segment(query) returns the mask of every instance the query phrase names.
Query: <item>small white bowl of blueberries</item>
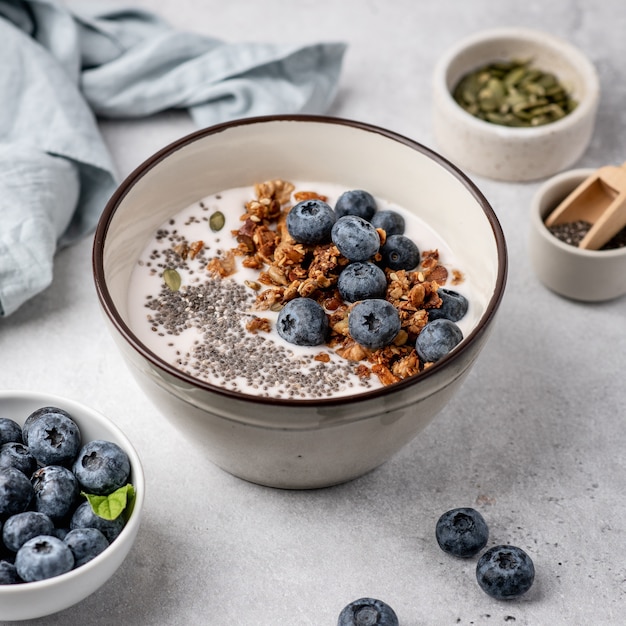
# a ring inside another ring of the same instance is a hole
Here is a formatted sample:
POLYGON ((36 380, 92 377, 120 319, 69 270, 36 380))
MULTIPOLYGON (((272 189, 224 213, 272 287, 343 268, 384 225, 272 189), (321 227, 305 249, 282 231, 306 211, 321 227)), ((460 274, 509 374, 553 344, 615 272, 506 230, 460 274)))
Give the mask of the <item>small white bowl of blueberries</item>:
POLYGON ((139 527, 144 495, 144 481, 141 463, 130 441, 112 422, 94 410, 71 400, 51 395, 17 391, 1 391, 0 396, 0 621, 33 619, 58 612, 86 598, 109 579, 125 559, 135 539, 139 527))

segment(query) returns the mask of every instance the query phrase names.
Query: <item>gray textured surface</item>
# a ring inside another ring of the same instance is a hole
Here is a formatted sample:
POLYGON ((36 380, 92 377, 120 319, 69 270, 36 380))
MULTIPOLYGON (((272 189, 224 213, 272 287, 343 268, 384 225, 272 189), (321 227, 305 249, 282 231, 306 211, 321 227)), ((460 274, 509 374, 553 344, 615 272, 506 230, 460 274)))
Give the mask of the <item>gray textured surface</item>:
MULTIPOLYGON (((332 626, 345 603, 364 595, 377 596, 394 606, 402 626, 462 624, 621 624, 626 607, 625 450, 626 388, 623 369, 626 352, 626 300, 587 306, 560 298, 538 284, 527 258, 528 209, 538 183, 508 184, 472 177, 496 210, 509 241, 510 269, 507 291, 492 338, 458 395, 426 430, 397 457, 364 478, 332 489, 309 492, 282 492, 243 483, 211 465, 155 412, 128 374, 101 320, 90 272, 90 239, 58 255, 53 286, 0 325, 0 376, 2 388, 37 389, 69 396, 108 414, 132 439, 144 461, 148 488, 144 522, 133 552, 106 586, 79 605, 37 623, 108 625, 114 623, 153 625, 332 626), (459 561, 442 554, 433 538, 437 516, 455 506, 477 506, 491 526, 490 543, 514 543, 530 552, 537 570, 536 584, 524 599, 506 603, 493 602, 474 582, 475 560, 459 561)), ((232 40, 300 40, 339 39, 349 41, 340 94, 330 113, 388 127, 432 147, 430 82, 432 67, 442 52, 462 36, 487 27, 516 25, 542 28, 569 39, 589 55, 600 73, 602 97, 593 143, 576 167, 594 167, 626 160, 626 70, 623 59, 626 7, 622 0, 526 2, 380 0, 227 2, 211 0, 144 0, 134 3, 158 11, 176 25, 232 40)), ((186 114, 169 113, 147 120, 101 124, 121 174, 126 174, 159 147, 194 129, 186 114)))

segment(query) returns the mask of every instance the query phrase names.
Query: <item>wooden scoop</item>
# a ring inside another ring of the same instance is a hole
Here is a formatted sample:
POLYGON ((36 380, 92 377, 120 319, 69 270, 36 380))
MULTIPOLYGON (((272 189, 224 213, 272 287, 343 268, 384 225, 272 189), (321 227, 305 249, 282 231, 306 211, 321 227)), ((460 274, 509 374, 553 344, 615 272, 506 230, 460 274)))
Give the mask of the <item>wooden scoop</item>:
POLYGON ((545 221, 546 227, 583 220, 593 225, 581 241, 578 247, 591 250, 598 250, 605 244, 626 225, 626 162, 620 166, 606 166, 600 168, 590 176, 563 200, 550 214, 545 221))

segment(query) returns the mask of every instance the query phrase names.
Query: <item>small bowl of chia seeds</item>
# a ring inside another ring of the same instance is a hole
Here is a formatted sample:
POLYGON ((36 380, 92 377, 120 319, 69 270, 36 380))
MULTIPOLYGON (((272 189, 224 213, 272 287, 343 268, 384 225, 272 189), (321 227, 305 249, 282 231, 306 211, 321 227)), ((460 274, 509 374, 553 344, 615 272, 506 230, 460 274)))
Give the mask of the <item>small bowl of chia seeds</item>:
POLYGON ((442 56, 435 68, 433 79, 433 115, 434 131, 439 151, 463 168, 489 178, 507 181, 529 181, 551 176, 575 163, 587 148, 593 132, 600 93, 597 71, 584 53, 566 41, 547 33, 523 28, 498 28, 476 33, 457 43, 442 56))
POLYGON ((611 300, 626 294, 626 228, 619 232, 599 250, 583 249, 577 246, 592 225, 583 221, 568 222, 548 228, 544 221, 556 207, 589 176, 594 173, 594 169, 581 168, 560 173, 544 182, 536 192, 531 205, 531 225, 529 237, 529 255, 535 272, 542 283, 556 293, 574 300, 592 302, 611 300))

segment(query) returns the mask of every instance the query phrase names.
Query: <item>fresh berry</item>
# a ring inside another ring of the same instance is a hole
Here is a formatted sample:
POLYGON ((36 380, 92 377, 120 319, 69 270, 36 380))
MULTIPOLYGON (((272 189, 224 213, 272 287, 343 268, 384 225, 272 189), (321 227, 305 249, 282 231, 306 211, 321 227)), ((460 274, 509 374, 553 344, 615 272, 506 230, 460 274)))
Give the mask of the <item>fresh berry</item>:
POLYGON ((473 508, 458 508, 445 512, 438 520, 436 526, 436 538, 441 550, 458 557, 470 557, 479 553, 485 546, 488 540, 489 533, 487 525, 482 515, 473 508))
POLYGON ((44 513, 50 517, 55 523, 67 517, 73 510, 80 492, 79 483, 73 472, 63 466, 47 466, 37 470, 33 475, 32 480, 34 491, 33 508, 37 511, 44 513))
POLYGON ((63 540, 66 545, 71 549, 74 557, 74 567, 78 567, 86 563, 94 558, 108 547, 109 542, 101 531, 95 528, 77 528, 68 532, 63 540))
POLYGON ((389 210, 381 210, 374 214, 370 221, 375 228, 384 230, 387 236, 404 234, 405 228, 405 220, 400 214, 395 211, 389 210))
POLYGON ((72 419, 69 413, 57 407, 47 406, 38 409, 31 413, 26 419, 22 427, 22 434, 23 442, 28 446, 28 437, 31 426, 42 417, 53 414, 56 415, 60 415, 69 419, 72 419))
POLYGON ((357 189, 347 191, 341 194, 335 205, 335 213, 338 218, 348 215, 356 215, 370 222, 377 209, 376 201, 372 195, 364 190, 357 189))
POLYGON ((327 315, 321 305, 310 298, 300 297, 287 302, 279 313, 276 326, 278 334, 286 341, 295 345, 314 346, 324 343, 328 332, 329 323, 327 315))
POLYGON ((0 585, 15 584, 22 582, 17 573, 16 568, 14 564, 8 561, 4 560, 0 560, 0 585))
POLYGON ((300 202, 293 206, 287 215, 286 222, 287 229, 289 233, 297 242, 307 244, 320 244, 330 242, 331 230, 336 220, 335 212, 328 204, 318 199, 308 199, 300 202))
POLYGON ((370 298, 384 298, 387 288, 387 280, 384 272, 381 268, 374 264, 369 262, 355 262, 349 264, 344 268, 339 276, 337 286, 340 294, 343 300, 350 303, 370 298))
POLYGON ((41 535, 27 541, 19 550, 16 555, 15 562, 17 573, 23 581, 28 582, 42 580, 63 574, 71 570, 74 564, 74 557, 69 547, 56 537, 48 535, 41 535))
POLYGON ((74 474, 85 492, 98 495, 107 495, 126 484, 130 474, 130 462, 126 453, 116 443, 100 440, 92 440, 81 449, 72 467, 74 474))
POLYGON ((416 339, 416 351, 420 359, 424 362, 436 362, 447 354, 463 340, 463 334, 459 327, 452 321, 445 319, 438 319, 426 324, 422 329, 416 339))
POLYGON ((366 261, 375 255, 378 251, 380 247, 380 236, 371 223, 355 215, 349 215, 339 218, 332 228, 331 234, 333 242, 341 254, 346 257, 349 261, 366 261))
POLYGON ((409 238, 404 235, 391 235, 386 238, 385 242, 380 251, 382 257, 381 264, 385 267, 394 270, 412 270, 419 264, 420 258, 420 252, 418 246, 409 238))
POLYGON ((10 442, 16 442, 23 443, 22 434, 22 427, 16 422, 9 418, 0 418, 0 445, 10 442))
POLYGON ((98 516, 93 510, 89 502, 85 501, 78 506, 72 516, 70 523, 70 530, 81 528, 95 528, 102 532, 111 544, 119 535, 125 524, 123 516, 120 516, 113 520, 109 520, 98 516))
POLYGON ((17 442, 8 442, 0 446, 0 467, 14 467, 22 472, 28 477, 37 469, 37 461, 28 448, 24 444, 17 442))
POLYGON ((18 513, 25 511, 28 507, 33 497, 33 488, 27 476, 16 468, 12 467, 0 468, 0 518, 5 518, 18 513))
POLYGON ((369 299, 358 302, 349 312, 348 325, 350 334, 355 341, 367 348, 375 350, 391 343, 400 330, 401 324, 397 309, 390 303, 383 299, 369 299))
POLYGON ((469 304, 468 299, 464 296, 456 291, 444 288, 439 288, 437 293, 442 301, 440 308, 432 308, 428 310, 428 317, 429 321, 443 318, 451 321, 456 322, 463 318, 467 312, 469 304))
POLYGON ((29 427, 27 431, 27 439, 26 443, 30 451, 41 465, 70 465, 76 457, 81 445, 81 436, 78 426, 69 415, 54 409, 40 415, 29 427))
POLYGON ((528 591, 533 584, 535 573, 534 565, 529 555, 520 548, 508 545, 498 545, 489 549, 479 558, 476 568, 476 576, 478 584, 487 594, 496 599, 503 600, 519 597, 528 591))
POLYGON ((26 511, 21 513, 14 515, 7 519, 2 530, 2 538, 6 547, 13 552, 17 552, 21 546, 29 540, 40 535, 49 535, 53 533, 54 527, 53 521, 46 515, 35 511, 26 511))
POLYGON ((347 605, 341 612, 338 619, 337 626, 398 626, 399 622, 396 614, 392 608, 387 604, 380 600, 372 598, 360 598, 347 605))

